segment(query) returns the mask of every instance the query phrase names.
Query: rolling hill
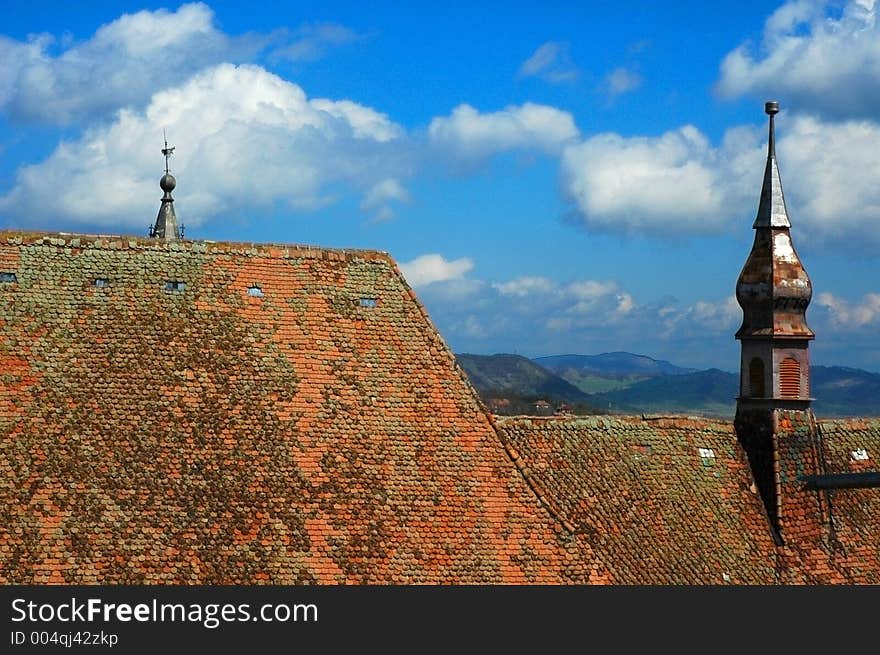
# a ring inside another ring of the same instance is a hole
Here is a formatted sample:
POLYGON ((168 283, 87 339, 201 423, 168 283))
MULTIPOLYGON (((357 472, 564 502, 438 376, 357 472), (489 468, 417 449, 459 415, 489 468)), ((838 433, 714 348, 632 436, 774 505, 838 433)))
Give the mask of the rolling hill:
POLYGON ((811 394, 817 399, 813 405, 817 414, 821 416, 880 416, 880 374, 872 373, 857 368, 814 366, 811 370, 812 389, 811 394))
MULTIPOLYGON (((562 402, 576 404, 590 412, 696 414, 732 417, 735 412, 738 389, 738 375, 716 369, 697 371, 645 356, 626 353, 608 353, 594 356, 566 355, 528 359, 515 355, 457 355, 458 360, 484 400, 509 399, 508 412, 532 413, 532 400, 543 399, 555 404, 562 402)), ((853 368, 814 366, 812 370, 812 394, 816 399, 813 406, 818 416, 880 416, 880 374, 853 368)))
POLYGON ((562 401, 570 403, 587 401, 588 395, 563 379, 525 357, 508 354, 485 355, 459 354, 455 358, 467 373, 473 385, 480 393, 505 394, 562 401))
POLYGON ((614 352, 595 355, 560 355, 535 358, 534 362, 558 375, 588 394, 603 393, 625 388, 641 380, 669 375, 679 375, 696 371, 676 366, 666 361, 654 359, 650 357, 626 352, 614 352))
POLYGON ((590 396, 590 400, 599 408, 613 413, 665 413, 711 415, 732 417, 735 412, 738 389, 738 375, 716 369, 652 378, 632 384, 625 388, 590 396))
POLYGON ((627 377, 640 377, 644 378, 668 375, 676 375, 693 372, 697 369, 685 368, 674 365, 667 361, 654 359, 650 357, 626 352, 614 352, 595 355, 562 355, 539 357, 532 360, 547 369, 558 373, 563 370, 574 370, 584 373, 592 373, 610 376, 627 377))

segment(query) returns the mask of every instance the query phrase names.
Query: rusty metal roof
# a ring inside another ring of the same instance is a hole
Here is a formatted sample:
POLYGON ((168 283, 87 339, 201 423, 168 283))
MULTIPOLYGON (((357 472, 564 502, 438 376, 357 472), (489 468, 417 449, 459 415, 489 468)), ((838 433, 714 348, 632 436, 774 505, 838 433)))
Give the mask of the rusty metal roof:
POLYGON ((737 281, 736 298, 743 310, 743 322, 736 334, 736 338, 773 337, 787 337, 812 339, 814 334, 807 324, 805 314, 812 296, 811 281, 793 245, 775 154, 774 116, 779 111, 778 102, 767 102, 764 109, 770 115, 768 157, 757 218, 753 226, 756 231, 752 249, 737 281))
POLYGON ((769 117, 768 153, 757 216, 753 225, 754 228, 765 227, 789 228, 790 224, 787 212, 775 151, 775 129, 774 118, 779 109, 778 103, 774 101, 765 103, 765 110, 769 117))

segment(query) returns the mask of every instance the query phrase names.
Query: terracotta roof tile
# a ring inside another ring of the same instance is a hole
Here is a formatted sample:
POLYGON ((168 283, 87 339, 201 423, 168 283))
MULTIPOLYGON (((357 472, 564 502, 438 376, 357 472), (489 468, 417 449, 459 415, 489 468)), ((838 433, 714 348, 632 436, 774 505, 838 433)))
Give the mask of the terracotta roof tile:
POLYGON ((0 513, 0 582, 224 583, 555 582, 565 580, 559 523, 540 506, 504 451, 489 420, 447 348, 387 255, 374 252, 241 244, 163 243, 140 239, 9 233, 0 235, 0 262, 17 272, 19 282, 0 288, 0 513), (165 291, 168 280, 185 282, 183 291, 165 291), (360 307, 360 297, 377 298, 376 307, 360 307), (261 286, 263 298, 246 294, 252 283, 261 286), (107 278, 109 286, 95 288, 95 277, 107 278))
POLYGON ((822 496, 803 490, 798 477, 822 454, 829 472, 876 470, 880 452, 880 420, 823 421, 821 451, 809 449, 816 431, 802 415, 781 413, 778 440, 784 546, 775 546, 763 506, 731 423, 685 417, 497 418, 488 414, 392 259, 381 252, 328 250, 302 246, 191 242, 17 233, 0 233, 0 270, 15 271, 17 282, 0 284, 0 582, 9 583, 719 583, 879 582, 880 494, 875 490, 845 490, 822 496), (262 296, 247 293, 256 284, 262 296))
POLYGON ((561 519, 572 526, 579 539, 588 542, 606 570, 609 583, 665 583, 707 584, 775 582, 774 547, 758 495, 750 489, 748 467, 728 423, 682 417, 650 419, 625 417, 549 418, 497 418, 497 424, 535 490, 561 519))

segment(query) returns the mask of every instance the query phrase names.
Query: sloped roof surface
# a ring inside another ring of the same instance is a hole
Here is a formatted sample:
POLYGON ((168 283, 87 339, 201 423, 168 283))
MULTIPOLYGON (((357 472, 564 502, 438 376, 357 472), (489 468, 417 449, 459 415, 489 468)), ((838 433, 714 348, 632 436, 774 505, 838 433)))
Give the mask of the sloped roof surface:
POLYGON ((537 500, 507 456, 484 410, 391 259, 383 253, 237 244, 171 243, 129 238, 0 233, 0 271, 15 272, 17 282, 0 284, 0 582, 133 583, 283 583, 560 582, 569 561, 562 527, 537 500))
MULTIPOLYGON (((15 281, 0 282, 0 583, 735 583, 880 582, 880 494, 877 489, 835 491, 823 496, 801 490, 797 477, 806 471, 814 432, 802 414, 781 412, 779 438, 785 546, 777 548, 743 453, 730 422, 681 417, 497 418, 489 416, 392 260, 384 253, 287 246, 159 241, 113 237, 0 233, 0 272, 15 274, 15 281)), ((880 420, 822 421, 821 453, 829 473, 879 469, 880 420)))
POLYGON ((845 419, 819 422, 820 438, 812 441, 810 427, 804 423, 802 412, 780 412, 779 425, 780 477, 782 492, 781 514, 784 534, 788 537, 779 559, 785 570, 784 581, 830 584, 835 583, 863 583, 880 584, 880 488, 857 488, 822 491, 805 490, 797 477, 809 472, 814 448, 826 474, 854 473, 880 470, 880 419, 845 419))
POLYGON ((748 465, 728 422, 679 417, 650 419, 617 416, 581 418, 498 418, 497 424, 536 489, 589 544, 607 568, 611 583, 707 584, 776 582, 774 545, 761 501, 752 488, 748 465))

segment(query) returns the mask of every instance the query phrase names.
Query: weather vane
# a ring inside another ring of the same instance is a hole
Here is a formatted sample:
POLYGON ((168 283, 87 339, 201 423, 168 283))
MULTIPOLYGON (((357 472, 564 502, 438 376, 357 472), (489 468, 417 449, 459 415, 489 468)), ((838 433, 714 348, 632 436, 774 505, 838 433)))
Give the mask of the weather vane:
POLYGON ((169 161, 170 157, 173 153, 175 148, 174 146, 168 147, 167 136, 165 129, 163 129, 163 134, 165 146, 162 150, 163 155, 165 156, 166 164, 165 173, 168 174, 170 173, 169 166, 169 161))

